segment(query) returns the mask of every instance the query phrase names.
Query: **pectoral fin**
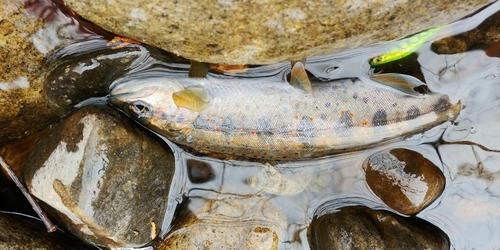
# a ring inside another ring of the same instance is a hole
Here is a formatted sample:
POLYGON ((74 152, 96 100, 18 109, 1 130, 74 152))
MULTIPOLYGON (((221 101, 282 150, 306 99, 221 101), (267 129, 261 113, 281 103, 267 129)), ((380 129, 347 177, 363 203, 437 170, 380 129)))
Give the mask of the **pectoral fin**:
POLYGON ((379 74, 370 76, 370 79, 376 82, 394 89, 399 91, 405 94, 413 96, 422 96, 422 94, 427 94, 429 91, 425 84, 418 79, 412 76, 393 73, 388 73, 386 74, 379 74))
POLYGON ((303 63, 299 61, 294 64, 294 65, 291 71, 290 84, 292 86, 302 90, 310 94, 312 93, 312 89, 310 80, 309 79, 303 63))
POLYGON ((205 109, 209 103, 210 99, 206 90, 202 87, 190 87, 178 92, 173 93, 172 96, 174 102, 177 106, 189 109, 195 111, 201 111, 205 109))

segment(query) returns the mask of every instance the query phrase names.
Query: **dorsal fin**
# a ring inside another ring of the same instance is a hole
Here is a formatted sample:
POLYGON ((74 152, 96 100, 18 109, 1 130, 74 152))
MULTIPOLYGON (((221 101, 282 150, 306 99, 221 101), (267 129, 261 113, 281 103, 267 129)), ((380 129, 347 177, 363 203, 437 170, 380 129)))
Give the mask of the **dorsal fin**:
POLYGON ((205 109, 209 103, 210 99, 206 90, 202 87, 190 87, 180 91, 176 92, 172 94, 173 101, 179 108, 182 107, 195 111, 201 111, 205 109))
POLYGON ((312 90, 311 83, 309 79, 303 63, 299 61, 294 64, 294 65, 291 71, 290 84, 292 86, 305 91, 308 93, 312 94, 312 90))
POLYGON ((191 59, 191 63, 188 75, 191 78, 205 78, 210 68, 210 65, 207 63, 203 62, 199 62, 192 60, 191 59))

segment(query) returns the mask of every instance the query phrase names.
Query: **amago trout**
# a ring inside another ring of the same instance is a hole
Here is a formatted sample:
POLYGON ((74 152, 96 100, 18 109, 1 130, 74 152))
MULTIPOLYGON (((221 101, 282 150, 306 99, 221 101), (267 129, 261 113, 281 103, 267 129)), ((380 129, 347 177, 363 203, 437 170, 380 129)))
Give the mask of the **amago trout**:
POLYGON ((451 104, 447 95, 434 93, 418 97, 406 95, 367 84, 355 79, 347 79, 314 83, 304 89, 282 81, 260 81, 256 79, 237 79, 211 75, 207 78, 199 79, 157 77, 137 78, 116 86, 110 93, 110 103, 120 109, 139 122, 177 144, 200 153, 205 153, 215 157, 234 158, 231 156, 265 160, 285 160, 316 157, 365 148, 381 142, 414 134, 455 118, 461 110, 461 104, 451 104))

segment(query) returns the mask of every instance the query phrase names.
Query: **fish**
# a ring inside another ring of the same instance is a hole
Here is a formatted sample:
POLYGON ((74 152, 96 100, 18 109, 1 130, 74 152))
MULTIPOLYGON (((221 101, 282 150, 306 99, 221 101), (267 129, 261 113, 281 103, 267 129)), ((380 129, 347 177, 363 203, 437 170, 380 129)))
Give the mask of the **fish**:
POLYGON ((435 27, 424 31, 412 36, 409 38, 402 41, 400 45, 380 55, 376 56, 370 60, 370 65, 374 67, 394 61, 401 59, 409 55, 415 51, 423 44, 436 32, 445 25, 440 25, 442 26, 435 27))
MULTIPOLYGON (((456 118, 461 110, 461 103, 452 104, 448 96, 440 93, 431 93, 415 97, 367 84, 357 78, 333 80, 326 82, 310 81, 302 76, 292 76, 298 84, 292 85, 284 78, 261 78, 231 77, 209 73, 206 78, 173 77, 157 74, 152 77, 134 77, 114 85, 110 92, 109 103, 136 121, 190 152, 226 159, 255 159, 265 161, 282 161, 312 158, 364 149, 383 143, 415 134, 456 118), (304 89, 305 84, 311 85, 304 89)), ((306 74, 305 70, 293 69, 290 71, 306 74)), ((297 68, 304 65, 297 63, 297 68)))

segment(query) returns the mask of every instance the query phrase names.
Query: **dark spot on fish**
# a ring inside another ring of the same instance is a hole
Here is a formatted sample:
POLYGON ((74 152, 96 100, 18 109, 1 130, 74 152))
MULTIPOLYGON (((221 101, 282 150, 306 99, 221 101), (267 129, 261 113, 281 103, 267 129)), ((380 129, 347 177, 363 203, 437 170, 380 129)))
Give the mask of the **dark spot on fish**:
POLYGON ((387 125, 387 114, 385 110, 378 110, 375 114, 372 120, 372 125, 375 126, 383 126, 387 125))
POLYGON ((181 123, 185 121, 185 116, 181 113, 179 113, 176 117, 176 121, 177 123, 181 123))
POLYGON ((447 110, 450 106, 451 105, 446 98, 442 97, 433 105, 433 110, 436 112, 442 112, 447 110))
POLYGON ((322 120, 326 120, 327 119, 327 115, 323 113, 321 115, 320 113, 320 117, 322 120))
POLYGON ((417 118, 419 115, 420 117, 420 112, 419 108, 415 106, 412 106, 408 109, 406 119, 409 120, 417 118))
POLYGON ((350 111, 347 110, 342 113, 339 119, 335 125, 334 124, 334 129, 337 134, 345 134, 349 132, 349 128, 352 128, 354 125, 354 123, 353 123, 350 111))
POLYGON ((206 118, 200 117, 198 117, 193 123, 194 128, 201 129, 209 129, 209 123, 206 118))
POLYGON ((362 99, 364 103, 368 103, 368 98, 365 97, 362 99))
POLYGON ((332 103, 329 102, 325 103, 325 107, 327 107, 327 108, 331 106, 331 104, 332 103))
POLYGON ((352 97, 354 98, 352 99, 357 99, 358 98, 358 94, 356 93, 354 93, 352 97))
POLYGON ((234 130, 235 130, 235 126, 233 118, 231 116, 227 116, 223 122, 222 123, 220 127, 221 132, 225 133, 230 132, 234 130))
POLYGON ((396 107, 398 104, 397 103, 393 103, 392 106, 392 107, 396 107))
POLYGON ((300 142, 307 144, 312 144, 312 143, 314 136, 314 125, 309 116, 303 116, 300 121, 298 125, 296 134, 300 142))
POLYGON ((262 134, 271 134, 272 132, 272 123, 269 117, 265 116, 260 116, 257 121, 256 130, 257 133, 262 134))

